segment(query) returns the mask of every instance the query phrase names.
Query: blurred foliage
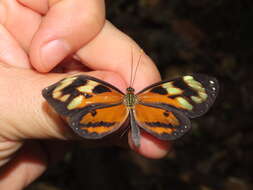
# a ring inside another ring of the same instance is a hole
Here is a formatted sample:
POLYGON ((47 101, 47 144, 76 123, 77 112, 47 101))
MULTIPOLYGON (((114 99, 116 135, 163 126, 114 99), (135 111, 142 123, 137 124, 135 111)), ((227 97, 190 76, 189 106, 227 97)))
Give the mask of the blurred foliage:
POLYGON ((194 72, 206 73, 218 78, 221 85, 220 93, 217 101, 208 114, 200 118, 192 120, 193 131, 174 143, 174 150, 163 160, 150 160, 139 156, 131 151, 113 147, 107 148, 85 149, 79 144, 58 164, 49 169, 44 175, 27 189, 32 190, 42 190, 111 189, 166 190, 170 189, 205 190, 248 190, 253 189, 253 124, 252 120, 253 96, 253 72, 250 64, 252 56, 253 30, 253 11, 252 0, 171 0, 167 1, 157 0, 119 0, 115 1, 107 1, 107 18, 121 30, 133 38, 156 63, 164 78, 168 78, 194 72))

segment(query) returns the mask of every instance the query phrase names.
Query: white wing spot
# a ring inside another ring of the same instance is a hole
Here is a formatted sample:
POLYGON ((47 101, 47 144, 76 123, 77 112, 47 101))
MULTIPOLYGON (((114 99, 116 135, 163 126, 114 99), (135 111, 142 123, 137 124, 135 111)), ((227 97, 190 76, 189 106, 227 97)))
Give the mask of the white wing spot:
POLYGON ((178 136, 178 133, 176 132, 173 133, 175 134, 173 135, 178 136))
POLYGON ((214 84, 214 81, 210 80, 210 82, 209 80, 210 84, 214 84))

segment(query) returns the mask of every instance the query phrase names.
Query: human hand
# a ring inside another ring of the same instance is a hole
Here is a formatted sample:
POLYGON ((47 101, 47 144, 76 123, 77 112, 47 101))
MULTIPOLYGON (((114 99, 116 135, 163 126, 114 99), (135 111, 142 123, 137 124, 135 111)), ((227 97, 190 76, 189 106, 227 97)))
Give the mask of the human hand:
MULTIPOLYGON (((28 139, 60 139, 65 140, 74 139, 72 131, 62 122, 58 115, 45 108, 45 101, 41 95, 41 89, 67 76, 66 74, 39 74, 38 72, 49 72, 66 57, 72 54, 76 58, 92 71, 86 73, 110 83, 124 91, 130 81, 131 63, 131 48, 135 58, 140 56, 140 49, 134 41, 116 28, 104 18, 104 1, 98 0, 56 1, 18 0, 1 0, 0 5, 0 110, 1 129, 0 134, 0 165, 5 165, 0 173, 0 189, 8 185, 8 189, 21 189, 31 182, 43 172, 50 161, 54 161, 63 152, 62 143, 65 147, 66 141, 54 143, 40 143, 28 139), (33 71, 33 67, 38 71, 33 71)), ((134 148, 130 137, 129 142, 131 147, 144 156, 152 158, 161 158, 167 153, 169 145, 167 142, 162 142, 145 133, 141 133, 141 145, 138 149, 134 148)), ((134 87, 137 91, 159 80, 160 76, 155 66, 147 56, 143 55, 141 64, 137 72, 134 87)), ((73 69, 85 72, 86 70, 78 66, 73 69)), ((64 69, 69 71, 70 64, 64 64, 64 69)), ((138 61, 133 61, 134 67, 138 61)))

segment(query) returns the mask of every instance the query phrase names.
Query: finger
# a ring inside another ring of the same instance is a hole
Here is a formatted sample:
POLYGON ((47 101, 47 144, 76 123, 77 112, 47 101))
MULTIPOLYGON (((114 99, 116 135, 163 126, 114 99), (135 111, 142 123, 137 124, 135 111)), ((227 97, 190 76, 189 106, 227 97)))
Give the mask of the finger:
POLYGON ((16 41, 4 27, 0 24, 0 62, 3 62, 10 65, 23 68, 30 68, 30 66, 27 55, 26 54, 16 41))
POLYGON ((49 6, 48 0, 18 0, 18 2, 19 2, 26 7, 27 7, 41 14, 46 14, 47 10, 48 12, 49 6))
POLYGON ((141 55, 142 55, 141 61, 138 69, 136 75, 135 83, 133 85, 135 89, 139 90, 146 86, 151 84, 160 80, 160 76, 158 71, 155 65, 152 61, 146 54, 142 53, 141 48, 129 37, 120 31, 110 23, 106 22, 101 32, 88 44, 82 48, 77 52, 77 55, 86 65, 95 70, 103 70, 112 71, 120 74, 125 81, 129 84, 132 70, 131 64, 132 60, 132 51, 133 53, 133 71, 135 71, 136 66, 141 55))
POLYGON ((47 156, 40 145, 41 144, 35 143, 28 143, 23 147, 22 147, 13 160, 1 168, 0 173, 0 189, 13 189, 22 189, 32 182, 33 181, 45 171, 47 164, 47 156))
POLYGON ((129 132, 129 143, 130 147, 138 153, 146 157, 152 158, 153 159, 157 159, 165 157, 167 155, 171 148, 171 143, 168 141, 162 141, 154 137, 143 131, 142 130, 141 137, 140 147, 135 147, 132 140, 131 134, 129 132))
POLYGON ((29 47, 32 39, 40 24, 41 20, 41 15, 33 11, 22 5, 15 0, 3 0, 1 1, 0 2, 0 8, 1 6, 4 11, 0 14, 2 17, 0 20, 1 24, 5 27, 14 38, 24 50, 28 50, 29 47))
MULTIPOLYGON (((45 102, 41 94, 42 89, 58 81, 66 76, 66 74, 56 74, 40 75, 33 71, 20 69, 6 68, 0 65, 0 108, 1 130, 1 136, 7 139, 14 141, 36 138, 44 138, 73 139, 73 133, 71 129, 63 123, 59 115, 52 111, 45 102)), ((98 72, 89 72, 89 74, 118 86, 124 85, 124 83, 117 74, 109 72, 98 72)))
POLYGON ((78 0, 74 1, 62 0, 55 3, 50 8, 43 20, 38 31, 33 40, 31 46, 30 56, 32 64, 38 71, 43 72, 48 72, 53 68, 68 55, 74 52, 93 38, 94 38, 104 25, 104 19, 105 15, 104 6, 104 2, 101 0, 78 0))
POLYGON ((14 154, 23 144, 23 142, 19 141, 10 141, 1 137, 0 140, 0 168, 5 164, 11 160, 14 154))

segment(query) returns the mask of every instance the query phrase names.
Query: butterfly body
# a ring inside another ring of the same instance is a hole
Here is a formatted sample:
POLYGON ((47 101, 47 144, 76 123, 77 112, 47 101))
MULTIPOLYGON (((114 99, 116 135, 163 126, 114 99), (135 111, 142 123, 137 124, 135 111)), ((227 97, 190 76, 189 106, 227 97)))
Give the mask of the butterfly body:
POLYGON ((124 104, 129 108, 133 108, 134 106, 137 102, 137 97, 134 93, 135 90, 131 87, 129 87, 126 89, 126 93, 124 97, 124 104))
POLYGON ((90 76, 80 75, 68 77, 44 89, 42 93, 44 97, 55 110, 57 112, 66 119, 71 128, 82 137, 90 139, 97 139, 102 138, 116 131, 129 121, 131 126, 131 133, 133 142, 136 146, 140 146, 140 128, 161 140, 174 140, 179 138, 191 129, 189 119, 203 115, 210 107, 213 103, 218 93, 218 83, 215 78, 204 75, 194 75, 186 76, 172 80, 156 83, 144 89, 136 94, 132 87, 128 87, 125 94, 110 84, 90 76))

